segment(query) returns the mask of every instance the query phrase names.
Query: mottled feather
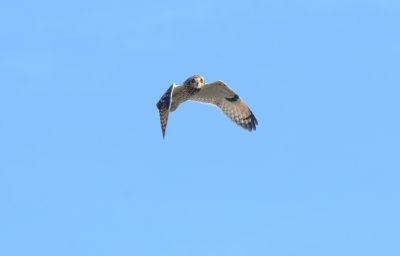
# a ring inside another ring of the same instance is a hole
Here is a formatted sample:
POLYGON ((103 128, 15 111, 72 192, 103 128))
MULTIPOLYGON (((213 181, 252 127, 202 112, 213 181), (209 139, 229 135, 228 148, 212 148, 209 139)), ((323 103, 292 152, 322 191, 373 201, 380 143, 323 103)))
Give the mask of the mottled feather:
POLYGON ((256 130, 256 125, 259 123, 250 109, 247 105, 237 94, 222 81, 216 81, 216 82, 205 84, 202 88, 200 92, 192 96, 191 100, 214 105, 220 108, 230 119, 243 128, 249 130, 249 131, 256 130))
POLYGON ((175 86, 174 84, 169 87, 169 88, 163 95, 160 99, 157 104, 157 107, 159 111, 161 126, 163 137, 164 139, 165 137, 165 133, 169 115, 171 105, 172 99, 171 101, 173 90, 173 89, 175 86))

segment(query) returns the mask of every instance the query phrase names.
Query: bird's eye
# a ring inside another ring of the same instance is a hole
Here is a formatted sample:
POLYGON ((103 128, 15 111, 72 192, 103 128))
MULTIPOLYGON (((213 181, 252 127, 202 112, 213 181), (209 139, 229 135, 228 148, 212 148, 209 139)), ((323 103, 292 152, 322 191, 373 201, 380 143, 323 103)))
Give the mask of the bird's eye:
POLYGON ((192 79, 191 82, 194 83, 195 83, 195 79, 192 79))

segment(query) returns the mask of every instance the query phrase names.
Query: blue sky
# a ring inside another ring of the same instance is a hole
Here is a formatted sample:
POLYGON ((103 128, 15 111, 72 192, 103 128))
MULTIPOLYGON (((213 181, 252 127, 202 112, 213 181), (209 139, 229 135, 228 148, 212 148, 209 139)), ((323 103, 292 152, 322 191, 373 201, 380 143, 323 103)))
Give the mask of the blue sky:
POLYGON ((9 1, 0 3, 0 255, 202 255, 400 255, 400 189, 399 80, 400 60, 400 4, 396 1, 131 1, 9 1), (193 74, 203 75, 207 81, 224 80, 250 105, 259 122, 258 131, 250 133, 236 126, 215 107, 190 102, 185 103, 170 116, 166 139, 162 139, 158 113, 155 104, 171 83, 180 83, 193 74))

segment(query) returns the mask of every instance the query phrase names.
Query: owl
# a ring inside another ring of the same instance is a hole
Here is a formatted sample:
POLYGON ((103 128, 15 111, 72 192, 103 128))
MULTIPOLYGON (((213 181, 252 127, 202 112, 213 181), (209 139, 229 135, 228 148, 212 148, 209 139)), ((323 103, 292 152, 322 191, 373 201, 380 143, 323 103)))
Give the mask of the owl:
POLYGON ((163 137, 165 138, 165 134, 169 113, 174 111, 178 108, 180 104, 188 100, 213 105, 221 109, 224 114, 234 122, 241 127, 250 131, 256 130, 256 125, 258 125, 258 121, 250 109, 242 99, 230 88, 223 81, 217 81, 210 83, 206 83, 203 77, 199 75, 194 75, 185 80, 185 82, 181 85, 172 84, 157 103, 157 107, 159 111, 163 137))

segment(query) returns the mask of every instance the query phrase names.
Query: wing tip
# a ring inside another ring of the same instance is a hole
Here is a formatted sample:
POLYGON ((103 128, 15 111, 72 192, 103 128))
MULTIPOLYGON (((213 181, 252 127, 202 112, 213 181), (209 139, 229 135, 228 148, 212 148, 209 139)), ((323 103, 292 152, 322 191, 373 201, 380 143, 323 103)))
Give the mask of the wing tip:
POLYGON ((256 127, 258 124, 258 122, 256 118, 250 109, 250 114, 247 118, 251 120, 250 122, 243 124, 243 126, 242 127, 251 132, 254 131, 256 131, 256 127))
POLYGON ((164 127, 162 127, 162 134, 164 140, 165 138, 166 130, 166 126, 164 127))

